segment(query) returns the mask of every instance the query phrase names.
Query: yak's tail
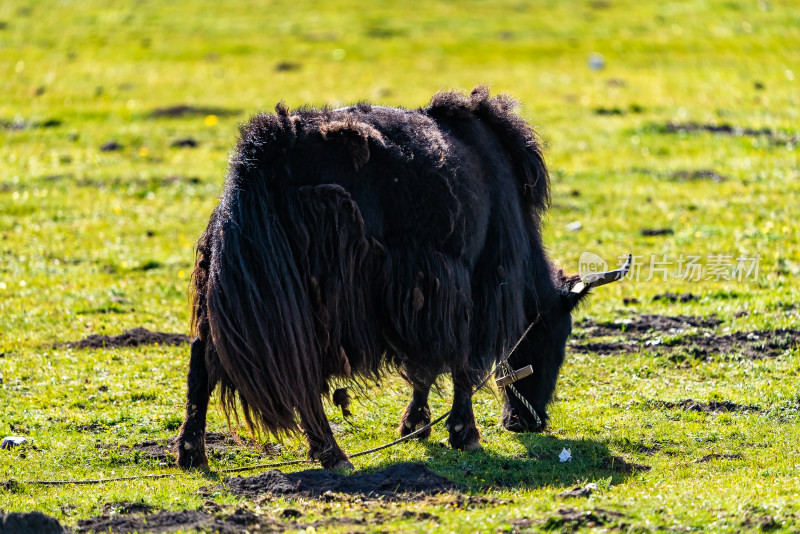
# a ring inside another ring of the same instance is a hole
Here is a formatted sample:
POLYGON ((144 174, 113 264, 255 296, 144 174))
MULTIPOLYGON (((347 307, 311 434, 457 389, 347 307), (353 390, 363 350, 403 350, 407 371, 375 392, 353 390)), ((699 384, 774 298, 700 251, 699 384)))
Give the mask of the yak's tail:
POLYGON ((298 268, 272 198, 266 190, 250 189, 246 191, 228 189, 219 208, 210 239, 212 246, 205 298, 211 338, 221 370, 221 398, 225 414, 238 420, 237 400, 248 427, 276 434, 297 431, 296 410, 318 405, 323 381, 319 351, 314 334, 314 319, 306 294, 302 274, 298 268))
MULTIPOLYGON (((222 406, 229 420, 240 421, 239 413, 252 431, 265 431, 274 435, 299 431, 297 415, 303 420, 303 431, 319 431, 324 423, 320 395, 327 392, 331 377, 349 377, 351 370, 364 374, 377 373, 378 335, 370 329, 370 315, 367 311, 369 270, 366 266, 370 247, 357 206, 343 189, 333 185, 297 188, 286 183, 285 177, 268 175, 273 172, 263 161, 251 166, 241 159, 233 162, 223 197, 198 245, 198 258, 195 270, 194 329, 202 336, 205 324, 211 347, 207 357, 221 385, 222 406)), ((246 131, 239 147, 239 157, 246 156, 249 139, 246 131)))

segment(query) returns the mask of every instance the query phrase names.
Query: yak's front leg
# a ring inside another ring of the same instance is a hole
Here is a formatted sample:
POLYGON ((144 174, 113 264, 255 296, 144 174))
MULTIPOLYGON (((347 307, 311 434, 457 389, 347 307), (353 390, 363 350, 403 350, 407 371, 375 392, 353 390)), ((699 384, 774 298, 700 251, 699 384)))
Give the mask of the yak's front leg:
POLYGON ((309 448, 309 457, 319 461, 324 469, 349 470, 355 469, 348 458, 339 446, 335 439, 320 399, 316 398, 311 409, 301 413, 301 426, 306 436, 309 448))
MULTIPOLYGON (((412 398, 401 418, 399 429, 400 437, 404 437, 429 424, 431 420, 431 413, 428 404, 428 398, 431 385, 417 385, 413 386, 412 398)), ((426 439, 432 434, 430 428, 414 437, 421 440, 426 439)))
POLYGON ((199 338, 195 338, 191 345, 191 352, 187 383, 187 389, 185 418, 178 435, 177 442, 178 464, 183 469, 195 468, 208 469, 208 460, 205 450, 205 438, 206 418, 210 395, 213 390, 214 385, 209 383, 209 376, 206 364, 206 343, 199 338))
POLYGON ((465 450, 471 450, 480 449, 480 433, 477 427, 472 406, 472 383, 469 372, 453 372, 453 379, 454 395, 451 413, 446 422, 446 426, 449 432, 449 443, 454 449, 465 450))

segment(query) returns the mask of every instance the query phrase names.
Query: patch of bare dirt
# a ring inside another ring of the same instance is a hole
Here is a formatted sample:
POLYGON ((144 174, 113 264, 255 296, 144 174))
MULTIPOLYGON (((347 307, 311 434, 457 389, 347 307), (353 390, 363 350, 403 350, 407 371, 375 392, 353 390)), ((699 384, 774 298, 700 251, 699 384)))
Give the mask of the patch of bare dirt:
POLYGON ((603 107, 598 107, 593 110, 596 115, 616 116, 620 116, 624 114, 624 111, 618 107, 613 107, 609 108, 603 107))
POLYGON ((698 301, 701 299, 699 297, 690 293, 677 294, 677 293, 666 292, 664 293, 658 294, 653 297, 652 300, 655 301, 677 302, 685 303, 694 301, 698 301))
POLYGON ((591 341, 571 345, 572 349, 577 352, 604 355, 615 354, 629 352, 638 352, 640 349, 640 345, 635 342, 613 342, 591 341))
POLYGON ((151 344, 170 345, 181 345, 189 342, 189 336, 181 334, 158 332, 153 332, 143 328, 140 327, 128 330, 119 335, 112 336, 93 334, 79 341, 68 342, 63 345, 70 348, 89 349, 132 347, 151 344))
POLYGON ((32 121, 33 122, 26 121, 22 118, 16 118, 13 120, 4 120, 0 119, 0 129, 7 130, 23 130, 27 129, 50 128, 58 127, 62 125, 61 119, 55 118, 50 118, 40 122, 32 121))
POLYGON ((670 360, 679 363, 689 360, 703 360, 712 355, 726 355, 757 359, 779 356, 800 345, 800 329, 758 330, 719 334, 715 330, 722 322, 716 317, 665 316, 644 314, 626 320, 601 323, 585 320, 575 324, 579 329, 570 345, 574 351, 585 353, 608 354, 635 352, 646 348, 668 354, 670 360), (614 340, 595 339, 614 336, 614 340), (664 340, 663 335, 677 336, 664 340))
POLYGON ((661 445, 657 444, 651 445, 647 445, 641 444, 636 447, 636 451, 642 454, 649 455, 653 455, 661 451, 662 449, 661 445))
POLYGON ((114 140, 109 140, 100 146, 100 150, 106 152, 119 151, 124 149, 124 146, 120 143, 114 140))
POLYGON ((770 532, 782 528, 782 523, 774 517, 770 515, 765 514, 755 518, 747 518, 742 522, 742 526, 749 531, 754 529, 756 527, 763 532, 770 532))
POLYGON ((170 145, 173 148, 195 148, 199 145, 198 141, 190 137, 180 138, 173 141, 170 145))
MULTIPOLYGON (((383 512, 370 510, 370 503, 360 502, 354 504, 362 513, 362 517, 338 517, 334 515, 312 522, 300 522, 303 516, 302 512, 289 508, 275 514, 260 514, 244 508, 239 508, 232 512, 212 501, 208 501, 198 510, 160 511, 153 513, 126 515, 105 512, 100 516, 78 521, 77 532, 97 532, 126 533, 141 532, 156 533, 173 532, 177 530, 209 532, 228 534, 247 532, 252 533, 314 531, 327 532, 333 528, 350 527, 345 531, 354 531, 352 527, 361 527, 357 530, 362 532, 365 526, 370 526, 367 531, 380 531, 379 527, 389 518, 383 512)), ((404 511, 402 517, 408 519, 413 517, 421 521, 438 521, 438 516, 425 512, 404 511)), ((322 513, 327 516, 332 513, 327 507, 322 513)))
POLYGON ((434 514, 427 512, 415 512, 408 510, 404 510, 401 517, 405 519, 414 519, 418 521, 432 521, 439 522, 439 517, 434 514))
POLYGON ((514 519, 510 522, 512 527, 511 532, 512 534, 516 534, 520 532, 528 532, 532 528, 535 523, 532 519, 525 517, 522 518, 514 519))
POLYGON ((195 106, 183 104, 154 109, 149 115, 154 118, 174 118, 198 116, 204 117, 210 115, 214 115, 220 117, 238 115, 241 111, 218 107, 208 106, 195 106))
POLYGON ((0 513, 0 533, 7 534, 58 534, 70 532, 66 528, 62 526, 58 520, 39 512, 38 511, 23 513, 10 513, 6 514, 0 513))
POLYGON ((761 128, 752 128, 735 126, 727 123, 715 124, 689 122, 685 123, 680 123, 668 122, 664 127, 664 131, 668 133, 691 132, 706 132, 723 135, 736 136, 751 136, 753 137, 764 136, 774 141, 782 143, 791 142, 797 142, 798 138, 765 127, 761 128))
POLYGON ((563 532, 575 532, 581 528, 596 528, 619 523, 625 516, 618 512, 601 509, 589 510, 579 510, 571 509, 559 509, 556 515, 550 517, 541 525, 542 529, 563 532))
POLYGON ((739 404, 729 401, 711 401, 706 403, 689 399, 678 402, 652 401, 649 404, 656 408, 680 409, 710 414, 728 413, 761 412, 761 407, 754 405, 747 405, 739 404))
POLYGON ((708 454, 700 458, 693 461, 692 463, 706 463, 715 460, 721 460, 719 459, 727 460, 742 459, 743 455, 740 453, 711 453, 713 454, 708 454))
POLYGON ((74 429, 80 432, 88 432, 92 433, 99 432, 105 432, 108 428, 107 426, 99 423, 90 423, 86 424, 82 424, 74 426, 74 429))
MULTIPOLYGON (((211 459, 221 458, 229 451, 245 451, 257 452, 261 457, 266 458, 278 454, 280 445, 274 444, 261 445, 250 438, 239 437, 238 442, 235 436, 219 432, 207 432, 206 437, 206 452, 211 459)), ((177 437, 166 440, 156 440, 146 441, 129 446, 121 446, 120 450, 134 452, 138 452, 143 456, 167 465, 172 465, 176 464, 175 453, 177 442, 177 437)))
POLYGON ((624 334, 630 337, 641 337, 637 334, 643 332, 654 332, 672 334, 680 333, 687 329, 694 328, 705 328, 709 329, 717 327, 723 322, 713 315, 708 317, 676 316, 670 316, 642 314, 632 318, 608 322, 597 322, 590 320, 583 320, 575 325, 583 330, 592 337, 609 336, 624 334))
POLYGON ((671 177, 675 180, 685 182, 706 181, 723 182, 727 180, 725 177, 710 169, 701 169, 699 170, 685 170, 674 172, 671 177))
POLYGON ((276 64, 274 68, 275 72, 286 72, 299 71, 302 67, 301 63, 285 61, 281 61, 276 64))
POLYGON ((196 185, 201 183, 200 177, 189 177, 181 175, 169 175, 169 176, 145 179, 129 177, 117 177, 104 180, 100 180, 88 178, 75 181, 76 186, 81 187, 89 187, 102 189, 110 187, 130 186, 147 187, 164 187, 182 183, 196 185))
POLYGON ((800 330, 785 329, 773 330, 775 331, 762 330, 739 332, 716 336, 707 336, 703 334, 690 335, 685 338, 682 344, 692 349, 693 356, 698 359, 703 359, 712 354, 738 354, 753 359, 761 359, 771 357, 777 357, 800 344, 800 330))
POLYGON ((342 493, 376 498, 381 497, 392 499, 419 499, 427 495, 455 490, 455 483, 430 471, 423 463, 400 463, 372 473, 345 475, 321 469, 314 469, 293 473, 285 473, 275 470, 270 470, 262 474, 250 477, 233 477, 224 480, 229 491, 237 495, 248 497, 254 497, 265 494, 271 494, 275 496, 325 498, 335 493, 342 493))
POLYGON ((640 231, 640 235, 648 237, 657 236, 672 235, 674 234, 674 230, 670 228, 642 228, 640 231))
POLYGON ((120 502, 108 502, 103 505, 103 515, 119 514, 121 515, 140 514, 145 514, 153 512, 155 508, 151 505, 143 502, 131 502, 124 501, 120 502))
MULTIPOLYGON (((88 177, 77 178, 73 173, 62 173, 45 176, 38 180, 47 183, 55 183, 68 182, 77 187, 84 187, 102 189, 117 187, 123 187, 127 189, 132 187, 149 188, 167 187, 176 184, 198 185, 203 181, 197 176, 187 176, 176 174, 164 176, 141 177, 137 176, 116 176, 103 179, 88 177)), ((31 183, 23 183, 1 182, 0 191, 14 191, 26 187, 31 187, 31 183)), ((187 144, 192 141, 179 140, 187 144)))
POLYGON ((179 511, 160 511, 154 514, 138 515, 105 515, 78 521, 77 532, 95 532, 126 533, 143 532, 154 533, 171 532, 179 529, 190 530, 213 529, 214 532, 238 532, 239 530, 226 528, 225 522, 221 521, 217 524, 214 516, 195 510, 183 510, 179 511))
MULTIPOLYGON (((478 495, 466 496, 460 493, 456 493, 449 503, 455 508, 469 509, 476 508, 484 508, 488 506, 497 506, 513 504, 513 500, 498 499, 498 498, 486 495, 478 495)), ((429 499, 433 501, 441 502, 441 499, 429 499)), ((483 487, 488 491, 492 486, 487 486, 483 487)))
POLYGON ((597 484, 591 483, 584 486, 578 486, 570 490, 565 491, 558 494, 557 493, 557 497, 562 498, 588 498, 597 488, 597 484))

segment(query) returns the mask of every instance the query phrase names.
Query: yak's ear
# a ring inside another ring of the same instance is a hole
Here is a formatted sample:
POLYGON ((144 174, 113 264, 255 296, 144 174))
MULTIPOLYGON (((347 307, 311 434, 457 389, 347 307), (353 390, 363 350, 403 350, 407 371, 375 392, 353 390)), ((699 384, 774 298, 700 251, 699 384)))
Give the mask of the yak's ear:
POLYGON ((560 270, 558 274, 560 293, 567 309, 570 312, 587 297, 592 287, 582 281, 579 275, 568 275, 560 270))
POLYGON ((351 157, 352 162, 356 171, 360 170, 369 160, 370 156, 369 142, 371 138, 383 145, 383 139, 379 131, 367 124, 351 119, 343 121, 334 121, 323 124, 320 129, 323 138, 340 143, 347 149, 351 157))

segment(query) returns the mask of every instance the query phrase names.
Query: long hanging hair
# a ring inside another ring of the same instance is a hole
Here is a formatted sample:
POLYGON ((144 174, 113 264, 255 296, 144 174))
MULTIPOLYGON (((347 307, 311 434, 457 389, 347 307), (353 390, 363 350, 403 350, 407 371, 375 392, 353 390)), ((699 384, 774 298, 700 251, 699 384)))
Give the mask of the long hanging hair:
POLYGON ((237 402, 249 428, 277 434, 298 431, 297 413, 312 427, 321 423, 313 416, 331 377, 350 377, 354 364, 362 374, 377 373, 378 334, 370 329, 369 294, 364 292, 370 272, 370 246, 358 208, 345 190, 335 185, 289 187, 290 178, 280 150, 293 142, 297 130, 281 105, 277 115, 258 115, 244 129, 232 162, 221 201, 199 241, 193 280, 193 329, 196 335, 209 339, 207 359, 213 378, 220 381, 222 404, 227 416, 238 420, 237 402), (350 355, 345 349, 346 341, 361 349, 350 355))

